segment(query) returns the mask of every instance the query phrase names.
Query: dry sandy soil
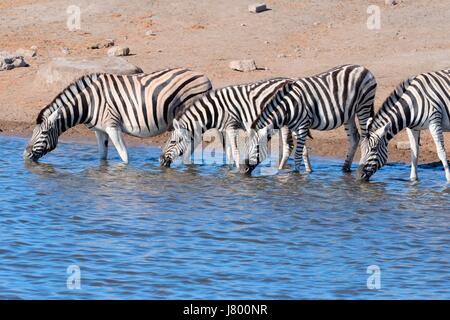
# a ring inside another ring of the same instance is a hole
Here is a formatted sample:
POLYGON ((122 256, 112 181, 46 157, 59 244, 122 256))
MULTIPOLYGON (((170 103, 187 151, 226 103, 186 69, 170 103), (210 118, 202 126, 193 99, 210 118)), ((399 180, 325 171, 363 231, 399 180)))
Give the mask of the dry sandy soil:
MULTIPOLYGON (((235 0, 220 1, 202 0, 145 0, 96 2, 83 0, 2 0, 0 4, 0 50, 14 52, 19 48, 39 47, 37 57, 27 59, 30 67, 0 72, 0 129, 6 134, 30 136, 37 112, 56 95, 61 88, 44 88, 35 78, 40 67, 54 57, 63 56, 62 47, 70 50, 69 57, 86 57, 105 56, 107 49, 87 50, 88 46, 108 38, 114 38, 117 44, 130 47, 132 54, 127 60, 148 72, 166 67, 183 66, 204 72, 212 79, 215 87, 252 81, 275 76, 297 77, 315 74, 337 65, 348 63, 362 64, 372 70, 378 81, 376 108, 401 80, 408 76, 450 66, 450 0, 404 0, 393 6, 386 6, 383 0, 295 0, 277 0, 265 1, 271 10, 257 14, 248 13, 247 5, 253 1, 235 0), (230 60, 254 58, 258 65, 268 69, 245 73, 236 72, 227 68, 230 60), (66 26, 68 6, 74 4, 81 8, 81 30, 70 32, 66 26), (378 5, 381 10, 381 29, 369 30, 366 23, 369 16, 367 10, 370 5, 378 5), (156 35, 145 35, 151 29, 156 35)), ((345 155, 346 141, 343 129, 329 132, 313 131, 314 139, 309 143, 313 154, 340 157, 345 155)), ((421 161, 438 161, 430 134, 422 133, 421 161)), ((396 150, 395 141, 407 140, 404 131, 390 145, 390 161, 409 161, 409 151, 396 150)), ((94 135, 80 126, 64 134, 64 139, 94 139, 94 135)), ((162 136, 143 140, 129 138, 130 143, 161 144, 166 138, 162 136)), ((446 145, 449 153, 450 139, 446 133, 446 145)))

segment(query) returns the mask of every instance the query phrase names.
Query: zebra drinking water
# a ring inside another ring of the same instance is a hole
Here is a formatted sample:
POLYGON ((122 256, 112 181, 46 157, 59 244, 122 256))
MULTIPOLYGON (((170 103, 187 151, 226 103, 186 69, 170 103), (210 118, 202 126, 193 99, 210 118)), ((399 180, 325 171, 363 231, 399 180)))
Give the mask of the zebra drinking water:
POLYGON ((288 83, 286 87, 287 94, 283 96, 281 100, 273 99, 249 128, 252 136, 249 145, 249 157, 246 161, 244 171, 250 174, 255 167, 264 159, 267 153, 267 143, 262 143, 262 138, 267 135, 269 129, 276 129, 286 126, 291 130, 297 141, 295 153, 295 170, 299 170, 306 137, 310 129, 323 130, 330 130, 338 128, 343 124, 349 141, 349 147, 343 169, 347 173, 350 169, 354 155, 359 142, 360 136, 356 127, 355 116, 359 121, 359 126, 364 136, 367 131, 367 120, 374 115, 373 105, 377 84, 372 73, 364 67, 356 65, 342 65, 315 76, 302 78, 297 81, 288 83), (256 128, 257 132, 253 132, 256 128))
POLYGON ((183 68, 174 68, 159 71, 149 74, 128 75, 94 74, 83 76, 63 90, 51 103, 41 110, 37 118, 32 137, 24 152, 24 157, 36 161, 47 153, 56 148, 59 136, 68 129, 79 124, 83 124, 96 133, 101 159, 107 159, 108 140, 111 139, 123 162, 128 163, 128 153, 123 138, 123 133, 138 137, 148 137, 157 135, 171 128, 172 121, 176 114, 186 106, 212 88, 210 80, 203 74, 183 68))
POLYGON ((362 155, 359 170, 359 178, 363 180, 369 180, 372 175, 386 163, 388 155, 388 142, 398 133, 406 127, 410 143, 412 163, 410 177, 411 181, 417 180, 417 168, 419 148, 420 131, 428 128, 436 145, 438 156, 444 167, 446 179, 450 183, 450 173, 444 144, 443 131, 450 131, 450 69, 445 69, 440 71, 424 73, 406 80, 400 84, 386 100, 369 125, 369 132, 362 141, 362 155))
MULTIPOLYGON (((191 154, 201 141, 201 136, 208 130, 214 128, 221 132, 225 132, 231 144, 231 153, 238 169, 240 165, 240 160, 237 138, 239 129, 244 129, 248 124, 252 123, 270 101, 284 95, 283 88, 294 80, 286 78, 274 78, 249 84, 224 87, 210 92, 179 114, 173 123, 175 129, 163 149, 160 160, 162 166, 169 167, 176 158, 186 153, 190 147, 191 154)), ((280 163, 281 168, 285 162, 292 148, 292 141, 289 145, 289 138, 290 134, 288 128, 282 128, 283 158, 280 163)), ((308 156, 305 148, 305 162, 309 163, 308 156)), ((231 158, 227 160, 228 164, 232 162, 231 158)))

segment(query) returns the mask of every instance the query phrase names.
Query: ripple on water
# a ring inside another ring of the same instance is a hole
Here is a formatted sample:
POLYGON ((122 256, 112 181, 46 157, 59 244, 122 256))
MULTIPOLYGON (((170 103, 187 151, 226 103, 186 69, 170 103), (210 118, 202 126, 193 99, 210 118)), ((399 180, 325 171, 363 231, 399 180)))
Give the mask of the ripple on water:
POLYGON ((22 162, 21 155, 25 140, 0 136, 3 155, 0 159, 0 182, 4 191, 0 193, 0 294, 2 298, 54 299, 69 298, 168 298, 177 299, 200 298, 266 298, 270 299, 327 298, 450 298, 449 255, 449 189, 440 165, 420 165, 419 170, 421 180, 415 183, 408 182, 409 167, 401 164, 390 164, 378 172, 371 183, 358 183, 352 175, 340 173, 341 161, 313 157, 314 172, 310 175, 294 173, 290 171, 262 170, 254 177, 244 177, 224 166, 175 164, 171 169, 158 167, 159 148, 130 148, 131 162, 128 166, 121 164, 112 148, 109 161, 99 161, 96 155, 96 146, 62 143, 39 164, 22 162), (67 268, 70 264, 81 267, 81 289, 73 291, 66 288, 67 268), (372 264, 381 268, 381 290, 367 290, 367 268, 372 264))

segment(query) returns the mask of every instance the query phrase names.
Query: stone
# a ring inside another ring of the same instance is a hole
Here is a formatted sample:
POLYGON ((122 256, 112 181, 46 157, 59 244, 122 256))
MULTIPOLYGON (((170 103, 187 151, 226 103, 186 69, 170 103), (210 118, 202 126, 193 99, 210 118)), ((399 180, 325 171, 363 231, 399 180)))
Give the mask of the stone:
POLYGON ((8 54, 7 52, 0 52, 0 71, 5 70, 11 70, 15 68, 22 67, 27 67, 30 65, 25 61, 23 56, 13 55, 8 54))
POLYGON ((86 58, 79 58, 59 57, 53 59, 38 70, 36 77, 36 82, 48 86, 54 86, 61 89, 70 83, 83 75, 93 73, 100 73, 123 74, 129 75, 132 74, 143 73, 142 69, 128 62, 124 58, 114 57, 86 58))
POLYGON ((397 0, 385 0, 385 5, 394 6, 398 4, 397 0))
POLYGON ((68 55, 70 52, 69 48, 61 48, 61 53, 65 55, 68 55))
POLYGON ((399 150, 410 150, 410 145, 409 141, 400 141, 396 143, 396 148, 399 150))
POLYGON ((108 48, 113 47, 115 44, 115 40, 113 39, 106 39, 106 40, 100 43, 97 43, 90 46, 87 48, 89 49, 96 50, 94 49, 108 48))
POLYGON ((11 64, 13 64, 15 68, 22 67, 26 67, 29 65, 22 59, 24 58, 19 57, 15 59, 14 59, 13 63, 11 64))
POLYGON ((267 8, 266 4, 262 3, 260 4, 251 4, 248 6, 248 10, 252 13, 259 13, 267 10, 267 8))
POLYGON ((147 30, 145 33, 146 36, 156 36, 156 32, 155 34, 152 30, 147 30))
POLYGON ((248 60, 236 60, 232 61, 229 63, 229 67, 234 70, 243 72, 247 72, 256 70, 257 68, 255 61, 251 59, 246 59, 248 60))
POLYGON ((130 54, 130 50, 128 47, 116 46, 111 48, 110 48, 107 53, 109 57, 118 56, 127 56, 130 54))
POLYGON ((30 50, 21 48, 16 51, 16 55, 19 56, 23 56, 21 57, 28 58, 35 57, 37 54, 37 48, 38 47, 34 46, 29 49, 30 50))

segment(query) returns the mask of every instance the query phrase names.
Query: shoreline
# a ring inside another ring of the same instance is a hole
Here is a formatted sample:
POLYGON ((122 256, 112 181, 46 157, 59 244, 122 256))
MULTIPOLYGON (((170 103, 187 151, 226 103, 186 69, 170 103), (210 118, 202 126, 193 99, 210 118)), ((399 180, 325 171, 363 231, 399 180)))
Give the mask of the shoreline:
MULTIPOLYGON (((307 144, 311 155, 315 156, 331 158, 344 161, 348 143, 343 128, 330 131, 312 131, 313 139, 308 139, 307 144)), ((22 121, 4 121, 0 120, 0 135, 28 139, 30 138, 35 124, 22 121)), ((60 141, 66 143, 97 144, 95 134, 83 126, 78 126, 70 129, 61 136, 60 141)), ((439 161, 434 144, 429 133, 424 131, 421 136, 421 145, 419 155, 419 164, 423 164, 434 163, 439 161)), ((396 148, 396 141, 407 141, 406 132, 402 132, 394 138, 389 145, 389 154, 388 163, 410 163, 410 150, 401 150, 396 148)), ((170 134, 167 132, 158 136, 145 138, 139 138, 125 135, 126 144, 133 147, 142 147, 149 146, 161 148, 165 144, 170 134)), ((358 148, 353 162, 359 161, 360 154, 358 148)), ((446 136, 446 144, 450 146, 450 142, 446 136)))

